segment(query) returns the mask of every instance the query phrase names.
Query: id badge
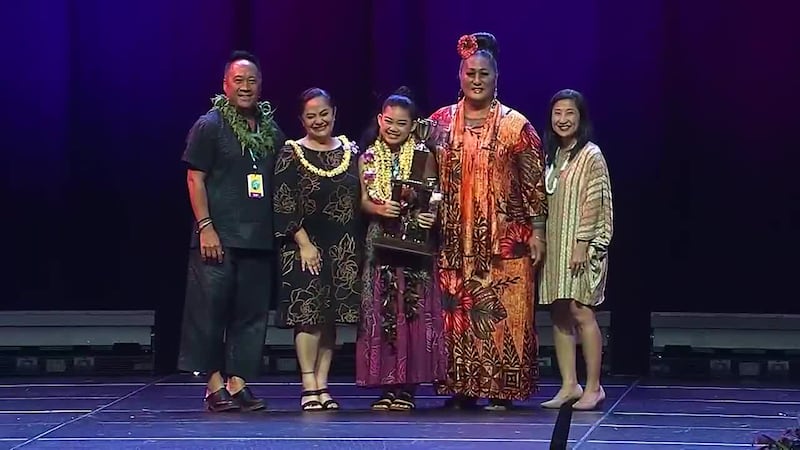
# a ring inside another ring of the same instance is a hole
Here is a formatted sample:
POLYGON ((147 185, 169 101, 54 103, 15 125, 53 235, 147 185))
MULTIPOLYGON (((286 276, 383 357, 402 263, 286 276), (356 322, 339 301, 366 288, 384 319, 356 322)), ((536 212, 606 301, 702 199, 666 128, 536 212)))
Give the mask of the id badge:
POLYGON ((264 197, 264 193, 263 178, 261 174, 247 174, 248 196, 251 198, 260 198, 264 197))

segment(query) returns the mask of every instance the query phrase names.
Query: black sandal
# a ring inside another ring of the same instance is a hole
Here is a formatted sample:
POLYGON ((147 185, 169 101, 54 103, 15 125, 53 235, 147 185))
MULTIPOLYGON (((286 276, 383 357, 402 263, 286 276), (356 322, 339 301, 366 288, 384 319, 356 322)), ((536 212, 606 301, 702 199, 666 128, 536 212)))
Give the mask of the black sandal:
MULTIPOLYGON (((304 411, 320 411, 324 409, 323 404, 317 400, 310 400, 301 404, 301 409, 304 411)), ((319 390, 312 390, 308 391, 301 391, 301 401, 303 397, 316 396, 320 395, 321 391, 319 390)))
MULTIPOLYGON (((328 410, 339 410, 340 406, 337 401, 332 398, 322 403, 321 404, 323 409, 328 410)), ((326 394, 330 395, 329 388, 324 388, 317 391, 321 395, 326 394)))
POLYGON ((385 391, 382 395, 378 400, 372 403, 371 409, 377 411, 385 411, 389 409, 396 398, 395 394, 390 391, 385 391))
POLYGON ((512 400, 496 399, 490 399, 488 405, 484 407, 484 410, 489 411, 506 411, 512 408, 512 400))
POLYGON ((394 401, 390 404, 389 410, 394 411, 409 411, 415 409, 414 397, 411 393, 407 392, 401 392, 394 401))
MULTIPOLYGON (((303 397, 319 396, 322 391, 317 389, 315 390, 304 390, 301 392, 301 407, 302 411, 320 411, 324 409, 322 403, 318 400, 309 400, 305 402, 302 402, 303 397)), ((301 371, 301 382, 304 375, 313 375, 314 371, 304 372, 301 371)))
POLYGON ((459 410, 468 410, 475 409, 477 405, 477 399, 473 397, 470 397, 462 395, 455 395, 445 401, 444 406, 445 408, 459 410))

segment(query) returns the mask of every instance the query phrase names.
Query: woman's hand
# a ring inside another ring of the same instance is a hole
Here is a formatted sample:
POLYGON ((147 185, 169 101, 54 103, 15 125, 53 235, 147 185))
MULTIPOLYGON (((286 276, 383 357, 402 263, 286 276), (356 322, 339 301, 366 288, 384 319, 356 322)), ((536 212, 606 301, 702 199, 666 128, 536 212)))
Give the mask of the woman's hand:
POLYGON ((531 261, 534 268, 540 266, 544 261, 546 253, 546 241, 544 237, 540 233, 538 230, 534 230, 532 237, 530 239, 531 261))
POLYGON ((308 244, 299 246, 302 272, 307 270, 314 275, 319 275, 322 262, 318 249, 312 244, 308 244))
POLYGON ((435 214, 427 212, 423 212, 418 214, 417 219, 418 225, 419 223, 420 228, 425 229, 429 229, 433 227, 436 218, 435 214))
POLYGON ((395 218, 399 217, 401 209, 400 205, 398 202, 391 200, 386 200, 381 204, 375 206, 375 211, 377 215, 388 218, 395 218))
POLYGON ((577 241, 573 247, 573 249, 569 266, 571 272, 573 276, 576 276, 585 270, 588 262, 588 249, 589 243, 585 241, 577 241))

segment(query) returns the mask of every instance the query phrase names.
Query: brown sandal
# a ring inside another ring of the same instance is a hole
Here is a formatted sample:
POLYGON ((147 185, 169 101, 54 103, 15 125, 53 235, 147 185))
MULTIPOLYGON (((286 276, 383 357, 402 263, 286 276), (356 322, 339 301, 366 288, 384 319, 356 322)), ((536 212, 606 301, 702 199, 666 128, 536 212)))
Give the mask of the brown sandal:
POLYGON ((389 410, 394 411, 409 411, 415 409, 415 405, 414 398, 412 394, 408 392, 401 392, 394 401, 390 404, 389 410))
POLYGON ((371 409, 377 411, 385 411, 389 410, 396 398, 395 394, 390 391, 385 391, 382 395, 378 400, 372 403, 371 409))

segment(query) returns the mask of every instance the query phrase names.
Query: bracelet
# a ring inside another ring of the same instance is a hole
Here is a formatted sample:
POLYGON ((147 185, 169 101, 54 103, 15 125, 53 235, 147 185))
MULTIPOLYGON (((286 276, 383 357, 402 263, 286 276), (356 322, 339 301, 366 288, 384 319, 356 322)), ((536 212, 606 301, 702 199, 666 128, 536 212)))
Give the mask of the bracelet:
POLYGON ((213 223, 212 219, 209 217, 207 217, 197 222, 197 233, 200 233, 203 229, 207 227, 213 223))

